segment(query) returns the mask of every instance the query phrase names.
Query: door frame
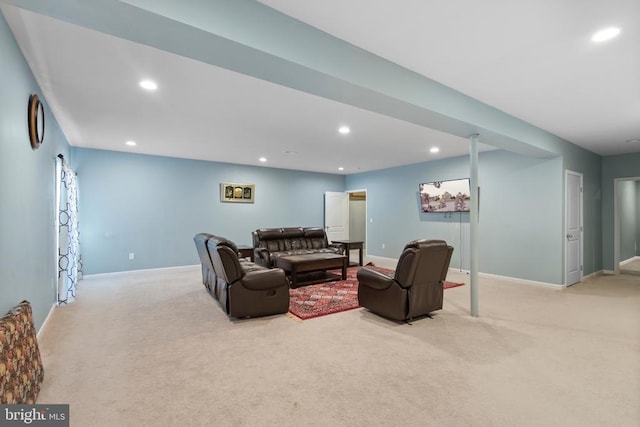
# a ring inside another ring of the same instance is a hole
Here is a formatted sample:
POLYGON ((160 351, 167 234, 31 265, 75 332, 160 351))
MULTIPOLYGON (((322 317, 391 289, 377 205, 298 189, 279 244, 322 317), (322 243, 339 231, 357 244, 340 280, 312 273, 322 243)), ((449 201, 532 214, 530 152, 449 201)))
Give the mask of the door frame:
POLYGON ((619 204, 619 183, 623 181, 635 181, 640 182, 640 177, 627 177, 623 178, 614 178, 614 247, 614 274, 620 274, 620 219, 619 217, 620 213, 619 204))
POLYGON ((568 206, 569 202, 568 197, 568 176, 573 175, 579 177, 580 181, 579 185, 580 187, 578 207, 579 211, 580 243, 579 247, 580 281, 584 276, 584 272, 583 268, 584 264, 584 215, 583 174, 578 172, 567 169, 565 169, 564 202, 564 222, 563 226, 564 260, 564 276, 563 281, 565 286, 570 286, 574 283, 568 284, 569 257, 567 255, 569 246, 567 238, 568 230, 567 226, 568 218, 568 206))
POLYGON ((368 194, 366 189, 357 189, 353 190, 347 190, 346 193, 350 195, 352 193, 358 193, 365 192, 365 215, 364 219, 365 233, 363 253, 363 257, 367 258, 366 257, 368 252, 368 217, 369 219, 368 212, 368 194))

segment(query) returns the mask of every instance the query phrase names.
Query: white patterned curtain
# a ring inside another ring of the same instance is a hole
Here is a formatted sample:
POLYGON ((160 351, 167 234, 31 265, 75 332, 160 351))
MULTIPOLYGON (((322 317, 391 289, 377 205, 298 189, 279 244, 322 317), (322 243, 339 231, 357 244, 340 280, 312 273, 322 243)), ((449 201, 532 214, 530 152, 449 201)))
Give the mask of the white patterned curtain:
POLYGON ((76 174, 60 154, 59 157, 59 176, 58 225, 59 229, 58 246, 58 279, 57 294, 58 304, 73 302, 75 298, 77 281, 82 278, 82 261, 79 243, 78 214, 78 191, 76 174))

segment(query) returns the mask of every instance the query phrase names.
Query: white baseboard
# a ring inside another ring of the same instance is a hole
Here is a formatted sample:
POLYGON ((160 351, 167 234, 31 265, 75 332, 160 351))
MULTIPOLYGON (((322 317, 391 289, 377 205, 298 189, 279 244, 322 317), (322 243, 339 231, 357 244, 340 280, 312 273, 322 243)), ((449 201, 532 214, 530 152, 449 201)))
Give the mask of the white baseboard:
POLYGON ((566 287, 565 285, 536 281, 518 278, 508 276, 504 276, 486 273, 479 273, 479 276, 482 277, 496 279, 501 280, 505 280, 519 284, 532 286, 545 287, 555 289, 562 289, 566 287))
POLYGON ((640 261, 640 256, 635 256, 620 262, 619 265, 622 266, 629 263, 636 261, 640 261))
POLYGON ((83 279, 101 278, 108 277, 113 277, 128 274, 140 272, 147 272, 167 270, 187 270, 195 268, 200 268, 201 266, 199 263, 194 265, 180 266, 166 267, 146 269, 133 270, 116 272, 104 273, 92 274, 83 276, 83 279))
MULTIPOLYGON (((489 278, 504 280, 520 284, 546 287, 556 289, 561 289, 566 286, 555 284, 524 279, 485 273, 479 273, 479 276, 489 278)), ((373 262, 374 265, 386 268, 394 269, 397 265, 398 259, 367 255, 367 261, 373 262)), ((462 270, 458 268, 449 268, 449 271, 459 273, 469 274, 469 270, 462 270)))
POLYGON ((604 270, 599 270, 601 271, 597 271, 582 277, 582 280, 587 280, 600 276, 604 274, 604 270))
POLYGON ((618 273, 614 270, 607 270, 603 269, 585 276, 584 276, 582 280, 590 279, 596 277, 606 275, 616 275, 620 274, 618 273))
POLYGON ((53 312, 57 306, 56 303, 53 303, 44 321, 38 330, 36 335, 36 339, 39 340, 48 322, 51 317, 53 312))

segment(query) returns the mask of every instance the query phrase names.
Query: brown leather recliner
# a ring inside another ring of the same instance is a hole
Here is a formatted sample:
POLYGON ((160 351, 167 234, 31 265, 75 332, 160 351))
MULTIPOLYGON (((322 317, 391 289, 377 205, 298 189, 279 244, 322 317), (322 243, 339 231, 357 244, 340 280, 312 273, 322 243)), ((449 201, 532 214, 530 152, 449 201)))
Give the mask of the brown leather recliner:
POLYGON ((279 268, 269 269, 262 267, 238 257, 238 249, 234 243, 222 237, 212 236, 207 240, 207 245, 212 261, 215 278, 215 283, 212 287, 211 293, 221 304, 228 315, 232 317, 255 317, 286 313, 289 307, 289 286, 284 270, 279 268))
POLYGON ((442 309, 443 297, 443 286, 448 270, 453 248, 444 241, 440 240, 418 240, 407 243, 400 257, 393 277, 365 267, 358 271, 357 276, 359 284, 358 291, 359 304, 373 312, 388 318, 401 321, 407 321, 419 316, 428 315, 433 311, 442 309))

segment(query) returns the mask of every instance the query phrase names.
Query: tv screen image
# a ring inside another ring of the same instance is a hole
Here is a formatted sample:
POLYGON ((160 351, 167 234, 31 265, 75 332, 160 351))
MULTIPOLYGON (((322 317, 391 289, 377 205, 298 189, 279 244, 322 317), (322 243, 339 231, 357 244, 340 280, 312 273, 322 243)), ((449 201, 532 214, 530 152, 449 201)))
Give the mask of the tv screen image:
POLYGON ((421 208, 422 212, 469 212, 470 208, 470 183, 468 178, 463 179, 440 181, 419 184, 421 208))

